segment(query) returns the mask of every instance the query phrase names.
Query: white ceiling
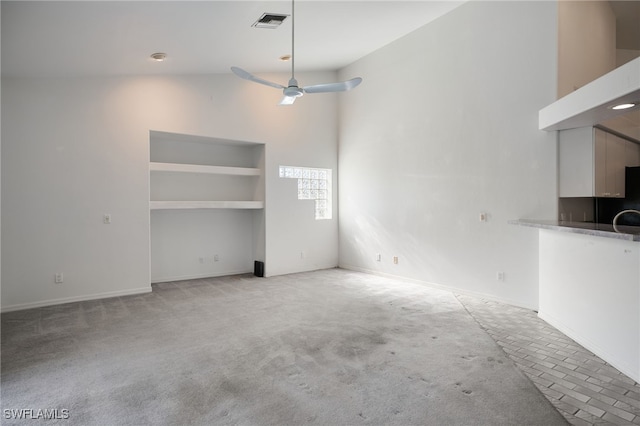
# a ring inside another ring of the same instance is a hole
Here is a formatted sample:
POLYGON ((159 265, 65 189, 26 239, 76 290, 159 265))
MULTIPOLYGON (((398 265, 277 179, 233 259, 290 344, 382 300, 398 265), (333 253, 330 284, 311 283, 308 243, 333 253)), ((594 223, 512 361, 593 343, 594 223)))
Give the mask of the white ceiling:
MULTIPOLYGON (((185 74, 228 73, 231 65, 239 66, 251 72, 289 72, 290 65, 277 59, 291 50, 291 18, 287 19, 279 29, 256 29, 251 26, 264 12, 291 14, 291 1, 233 1, 66 1, 1 1, 2 75, 69 75, 185 74), (153 62, 148 56, 155 52, 166 52, 169 58, 163 63, 153 62)), ((422 26, 460 5, 463 1, 437 1, 423 0, 401 1, 358 0, 354 1, 297 0, 295 4, 296 56, 296 70, 333 70, 341 68, 422 26)))

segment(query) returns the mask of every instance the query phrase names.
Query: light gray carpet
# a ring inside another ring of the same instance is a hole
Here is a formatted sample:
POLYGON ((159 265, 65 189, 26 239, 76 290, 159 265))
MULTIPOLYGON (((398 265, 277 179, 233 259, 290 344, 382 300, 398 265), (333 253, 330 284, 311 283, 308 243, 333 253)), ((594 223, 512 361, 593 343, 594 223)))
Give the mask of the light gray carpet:
MULTIPOLYGON (((62 305, 2 314, 2 409, 69 409, 69 420, 41 422, 81 425, 139 424, 276 425, 543 425, 566 424, 565 420, 480 327, 451 293, 435 290, 417 284, 336 269, 270 278, 240 276, 155 285, 152 294, 62 305)), ((2 424, 13 424, 3 412, 2 424)))

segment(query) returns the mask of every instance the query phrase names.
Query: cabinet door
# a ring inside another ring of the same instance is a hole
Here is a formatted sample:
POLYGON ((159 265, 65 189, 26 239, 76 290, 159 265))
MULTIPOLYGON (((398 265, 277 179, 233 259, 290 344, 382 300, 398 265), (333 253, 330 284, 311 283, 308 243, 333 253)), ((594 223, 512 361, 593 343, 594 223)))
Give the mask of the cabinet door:
MULTIPOLYGON (((595 190, 595 174, 594 170, 595 162, 594 149, 595 145, 594 140, 594 132, 593 128, 584 128, 563 130, 559 132, 559 145, 558 149, 559 163, 558 169, 559 177, 559 197, 593 197, 596 195, 595 190)), ((604 160, 601 167, 604 173, 604 160)), ((601 145, 604 150, 604 140, 601 145)), ((604 192, 604 186, 601 191, 604 192)))
POLYGON ((619 137, 609 133, 606 134, 607 141, 606 148, 607 152, 606 167, 607 171, 606 186, 610 197, 621 198, 625 198, 625 173, 626 151, 626 141, 619 137))
POLYGON ((599 129, 594 129, 594 168, 595 172, 594 187, 594 193, 596 197, 624 198, 625 194, 625 180, 626 152, 626 141, 612 134, 603 131, 599 129))
POLYGON ((625 141, 625 150, 626 154, 625 167, 635 167, 640 166, 640 145, 636 143, 629 141, 625 141))
POLYGON ((607 140, 606 133, 599 129, 594 129, 593 139, 594 161, 594 195, 597 197, 606 197, 610 196, 610 190, 607 186, 607 140))
POLYGON ((640 145, 634 144, 598 128, 585 127, 560 131, 559 140, 559 197, 606 197, 625 198, 625 167, 640 165, 640 145))

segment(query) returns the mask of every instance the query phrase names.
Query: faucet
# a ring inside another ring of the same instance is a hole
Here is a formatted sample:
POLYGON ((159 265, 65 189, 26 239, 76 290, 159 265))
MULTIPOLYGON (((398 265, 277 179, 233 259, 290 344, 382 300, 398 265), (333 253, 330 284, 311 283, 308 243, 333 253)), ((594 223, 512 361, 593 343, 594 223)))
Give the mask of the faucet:
POLYGON ((620 233, 619 229, 617 227, 617 221, 621 215, 628 213, 632 213, 639 214, 640 216, 640 210, 628 209, 627 210, 623 210, 616 214, 613 220, 613 225, 614 231, 620 233))

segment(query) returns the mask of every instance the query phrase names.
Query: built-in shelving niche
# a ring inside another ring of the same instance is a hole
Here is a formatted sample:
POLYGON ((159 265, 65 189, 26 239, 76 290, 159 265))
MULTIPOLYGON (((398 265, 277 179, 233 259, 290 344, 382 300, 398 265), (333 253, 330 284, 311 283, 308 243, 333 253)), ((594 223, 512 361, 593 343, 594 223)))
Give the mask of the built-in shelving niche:
POLYGON ((253 272, 254 259, 264 261, 265 254, 264 175, 265 145, 259 143, 154 131, 150 131, 150 161, 149 165, 150 187, 151 282, 161 282, 253 272))

